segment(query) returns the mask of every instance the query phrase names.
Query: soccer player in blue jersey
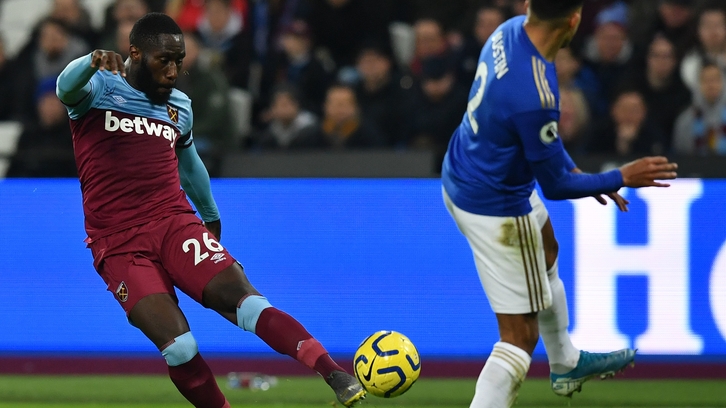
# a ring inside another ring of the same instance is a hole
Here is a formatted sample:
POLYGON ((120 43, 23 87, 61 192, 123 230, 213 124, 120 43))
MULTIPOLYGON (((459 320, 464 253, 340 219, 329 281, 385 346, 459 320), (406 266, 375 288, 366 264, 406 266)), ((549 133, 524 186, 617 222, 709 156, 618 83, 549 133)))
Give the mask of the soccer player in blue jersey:
POLYGON ((559 97, 554 61, 557 51, 569 43, 579 26, 584 0, 530 0, 527 15, 510 19, 495 31, 482 49, 466 113, 451 139, 442 167, 443 194, 445 205, 471 247, 480 279, 498 322, 500 336, 479 377, 471 408, 511 407, 530 366, 531 355, 541 335, 550 364, 552 389, 557 395, 570 396, 592 377, 612 375, 634 361, 635 351, 627 349, 609 353, 589 353, 573 347, 568 334, 568 313, 564 287, 558 275, 557 244, 547 211, 534 188, 536 179, 546 198, 558 200, 593 196, 606 205, 600 194, 606 194, 625 212, 628 202, 616 193, 622 187, 668 187, 659 180, 675 179, 677 166, 663 157, 645 157, 603 174, 582 174, 566 152, 558 135, 559 97))

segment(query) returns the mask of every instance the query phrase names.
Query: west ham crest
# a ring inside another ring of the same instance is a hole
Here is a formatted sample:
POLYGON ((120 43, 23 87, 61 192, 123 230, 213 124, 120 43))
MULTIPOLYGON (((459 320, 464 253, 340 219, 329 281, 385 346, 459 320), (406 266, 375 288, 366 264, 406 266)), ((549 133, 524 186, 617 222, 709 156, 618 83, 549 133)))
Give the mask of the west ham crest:
POLYGON ((127 301, 128 299, 128 290, 126 284, 122 281, 119 285, 116 291, 116 294, 119 299, 122 303, 127 301))
POLYGON ((168 104, 167 105, 167 112, 169 117, 173 123, 177 124, 178 122, 178 109, 168 104))

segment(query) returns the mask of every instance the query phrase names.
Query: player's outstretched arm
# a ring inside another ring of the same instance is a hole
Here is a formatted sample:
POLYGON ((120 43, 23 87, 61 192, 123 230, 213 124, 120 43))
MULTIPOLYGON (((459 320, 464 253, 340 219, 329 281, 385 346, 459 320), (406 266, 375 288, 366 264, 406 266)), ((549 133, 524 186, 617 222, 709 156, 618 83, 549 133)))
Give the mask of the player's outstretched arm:
POLYGON ((199 156, 193 143, 177 148, 178 166, 182 188, 194 204, 206 226, 219 241, 221 238, 221 224, 219 211, 211 191, 211 186, 209 174, 204 164, 199 156))
POLYGON ((65 104, 71 106, 77 104, 91 92, 91 86, 89 82, 94 74, 99 70, 106 70, 110 71, 114 74, 120 73, 125 77, 123 58, 117 52, 102 50, 96 50, 85 56, 78 58, 70 63, 61 73, 57 81, 56 93, 60 100, 65 104))

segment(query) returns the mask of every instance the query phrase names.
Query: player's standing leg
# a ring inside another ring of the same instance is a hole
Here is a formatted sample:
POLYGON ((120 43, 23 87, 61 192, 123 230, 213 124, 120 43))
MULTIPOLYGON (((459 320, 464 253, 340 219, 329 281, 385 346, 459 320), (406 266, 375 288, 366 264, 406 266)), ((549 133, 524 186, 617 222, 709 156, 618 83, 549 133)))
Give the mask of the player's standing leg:
POLYGON ((512 406, 529 369, 531 361, 531 355, 539 338, 537 312, 549 306, 551 297, 546 280, 543 246, 535 217, 529 214, 521 217, 506 217, 486 216, 470 213, 455 206, 445 191, 443 191, 444 202, 449 212, 471 247, 479 277, 492 309, 496 315, 501 340, 496 343, 477 381, 471 408, 506 408, 512 406))
POLYGON ((536 313, 518 315, 496 314, 500 335, 500 341, 496 343, 476 383, 475 394, 469 408, 508 408, 514 404, 520 387, 525 379, 531 363, 531 354, 538 340, 537 323, 536 313))
POLYGON ((251 284, 238 263, 234 263, 215 276, 205 287, 203 293, 203 304, 219 313, 224 317, 241 328, 255 334, 277 352, 291 357, 319 373, 335 392, 338 399, 344 406, 350 406, 364 398, 366 393, 356 379, 334 361, 320 342, 313 337, 296 319, 271 305, 251 284))
POLYGON ((197 344, 191 333, 187 320, 170 294, 161 293, 147 296, 141 299, 131 310, 129 314, 129 321, 139 329, 155 344, 167 361, 170 378, 182 395, 197 408, 230 408, 229 404, 219 388, 215 379, 209 367, 198 352, 197 344))

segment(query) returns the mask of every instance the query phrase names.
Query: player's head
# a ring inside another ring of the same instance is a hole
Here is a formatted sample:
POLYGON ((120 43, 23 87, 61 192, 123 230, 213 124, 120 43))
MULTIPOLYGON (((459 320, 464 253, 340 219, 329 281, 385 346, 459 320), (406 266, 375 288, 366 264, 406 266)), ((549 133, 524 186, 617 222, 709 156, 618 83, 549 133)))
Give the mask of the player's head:
POLYGON ((562 47, 568 46, 575 34, 581 21, 581 14, 583 5, 586 0, 528 0, 529 4, 528 11, 529 18, 546 23, 563 30, 563 39, 562 47))
POLYGON ((185 53, 185 45, 181 29, 172 18, 162 13, 148 13, 134 24, 129 37, 130 49, 131 69, 135 77, 138 88, 154 103, 165 103, 169 99, 172 89, 175 85, 185 53))

